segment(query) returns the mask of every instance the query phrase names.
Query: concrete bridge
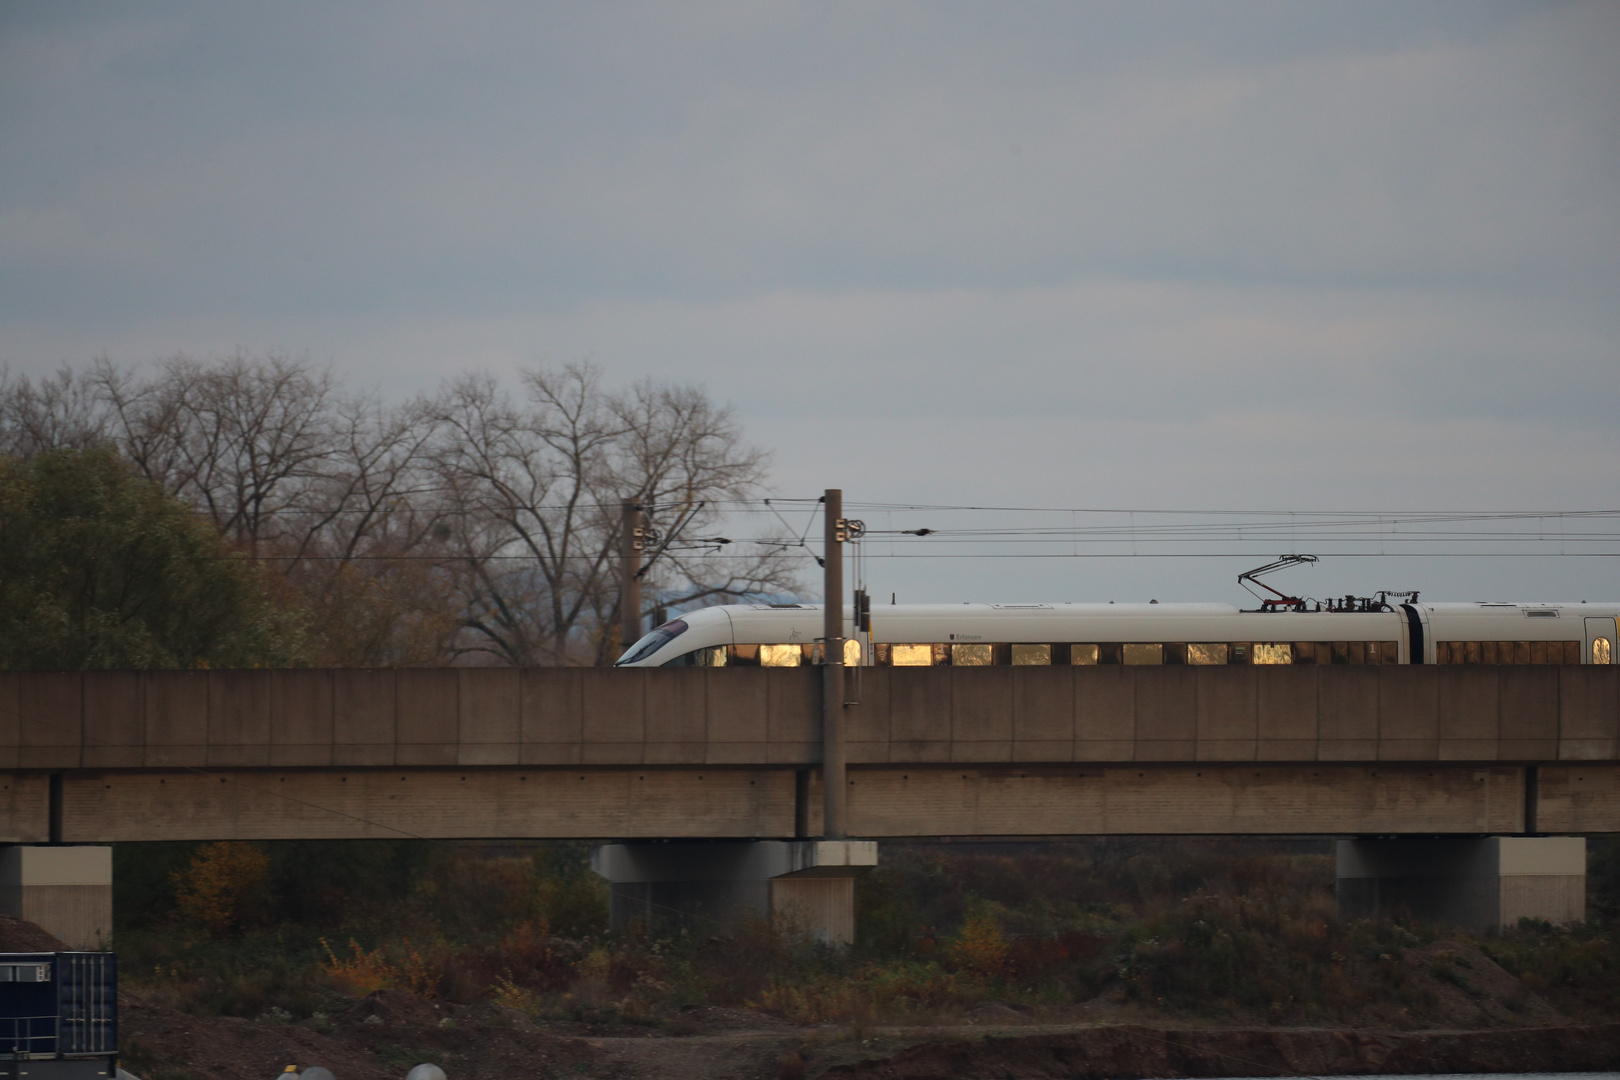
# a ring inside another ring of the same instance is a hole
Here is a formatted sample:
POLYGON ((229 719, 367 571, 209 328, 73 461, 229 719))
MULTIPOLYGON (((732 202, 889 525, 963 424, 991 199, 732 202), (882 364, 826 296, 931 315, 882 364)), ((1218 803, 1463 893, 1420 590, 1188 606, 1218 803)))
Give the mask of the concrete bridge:
MULTIPOLYGON (((139 840, 388 837, 566 837, 627 840, 803 841, 821 834, 821 681, 817 669, 461 669, 0 673, 0 843, 90 845, 139 840)), ((1195 834, 1485 837, 1620 832, 1620 666, 1326 667, 850 669, 846 715, 848 832, 865 838, 1195 834)), ((850 850, 817 846, 782 856, 794 875, 849 864, 850 850)), ((25 871, 0 861, 0 903, 27 884, 25 871)), ((622 851, 602 865, 635 864, 622 851)))

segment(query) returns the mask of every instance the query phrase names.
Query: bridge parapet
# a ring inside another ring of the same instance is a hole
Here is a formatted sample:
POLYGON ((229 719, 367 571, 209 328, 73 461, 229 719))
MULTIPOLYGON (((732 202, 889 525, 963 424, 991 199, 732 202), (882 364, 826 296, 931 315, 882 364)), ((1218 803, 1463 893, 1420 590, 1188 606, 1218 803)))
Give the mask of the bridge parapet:
MULTIPOLYGON (((109 672, 59 673, 0 672, 0 770, 330 767, 812 766, 820 759, 819 678, 808 669, 618 670, 560 668, 109 672)), ((1620 667, 1394 667, 862 669, 851 681, 846 737, 851 765, 1257 762, 1579 762, 1620 760, 1620 667)))

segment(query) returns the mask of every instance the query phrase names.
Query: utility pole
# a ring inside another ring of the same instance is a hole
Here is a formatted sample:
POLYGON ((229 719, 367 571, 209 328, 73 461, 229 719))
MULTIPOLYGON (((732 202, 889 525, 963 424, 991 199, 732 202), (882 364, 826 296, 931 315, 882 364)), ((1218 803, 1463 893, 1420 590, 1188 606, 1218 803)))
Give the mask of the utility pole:
POLYGON ((823 835, 829 839, 843 839, 846 835, 846 763, 843 723, 844 706, 843 605, 842 544, 846 532, 841 503, 841 489, 826 489, 824 499, 824 550, 823 749, 824 820, 823 835))
POLYGON ((642 636, 640 558, 642 546, 641 507, 633 500, 623 500, 621 504, 621 589, 620 594, 622 655, 642 636))

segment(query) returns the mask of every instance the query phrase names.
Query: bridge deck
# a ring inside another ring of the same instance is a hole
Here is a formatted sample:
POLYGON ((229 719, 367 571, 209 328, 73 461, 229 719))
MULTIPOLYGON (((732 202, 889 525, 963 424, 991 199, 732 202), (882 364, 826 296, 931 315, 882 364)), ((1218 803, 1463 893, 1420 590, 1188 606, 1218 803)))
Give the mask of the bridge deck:
MULTIPOLYGON (((819 832, 819 680, 814 670, 406 669, 178 672, 0 673, 0 842, 371 836, 786 837, 819 832)), ((1234 834, 1620 832, 1620 667, 1443 667, 863 669, 851 680, 849 829, 866 836, 1182 833, 1234 834)))

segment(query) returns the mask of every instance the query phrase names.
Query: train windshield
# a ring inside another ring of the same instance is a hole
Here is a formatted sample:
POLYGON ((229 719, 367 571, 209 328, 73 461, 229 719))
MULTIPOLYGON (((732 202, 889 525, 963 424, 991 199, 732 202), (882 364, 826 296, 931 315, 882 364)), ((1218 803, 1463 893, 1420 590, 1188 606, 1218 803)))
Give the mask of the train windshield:
POLYGON ((682 620, 676 619, 655 628, 634 644, 630 651, 617 662, 615 666, 622 666, 640 661, 651 655, 688 629, 688 625, 682 620))

